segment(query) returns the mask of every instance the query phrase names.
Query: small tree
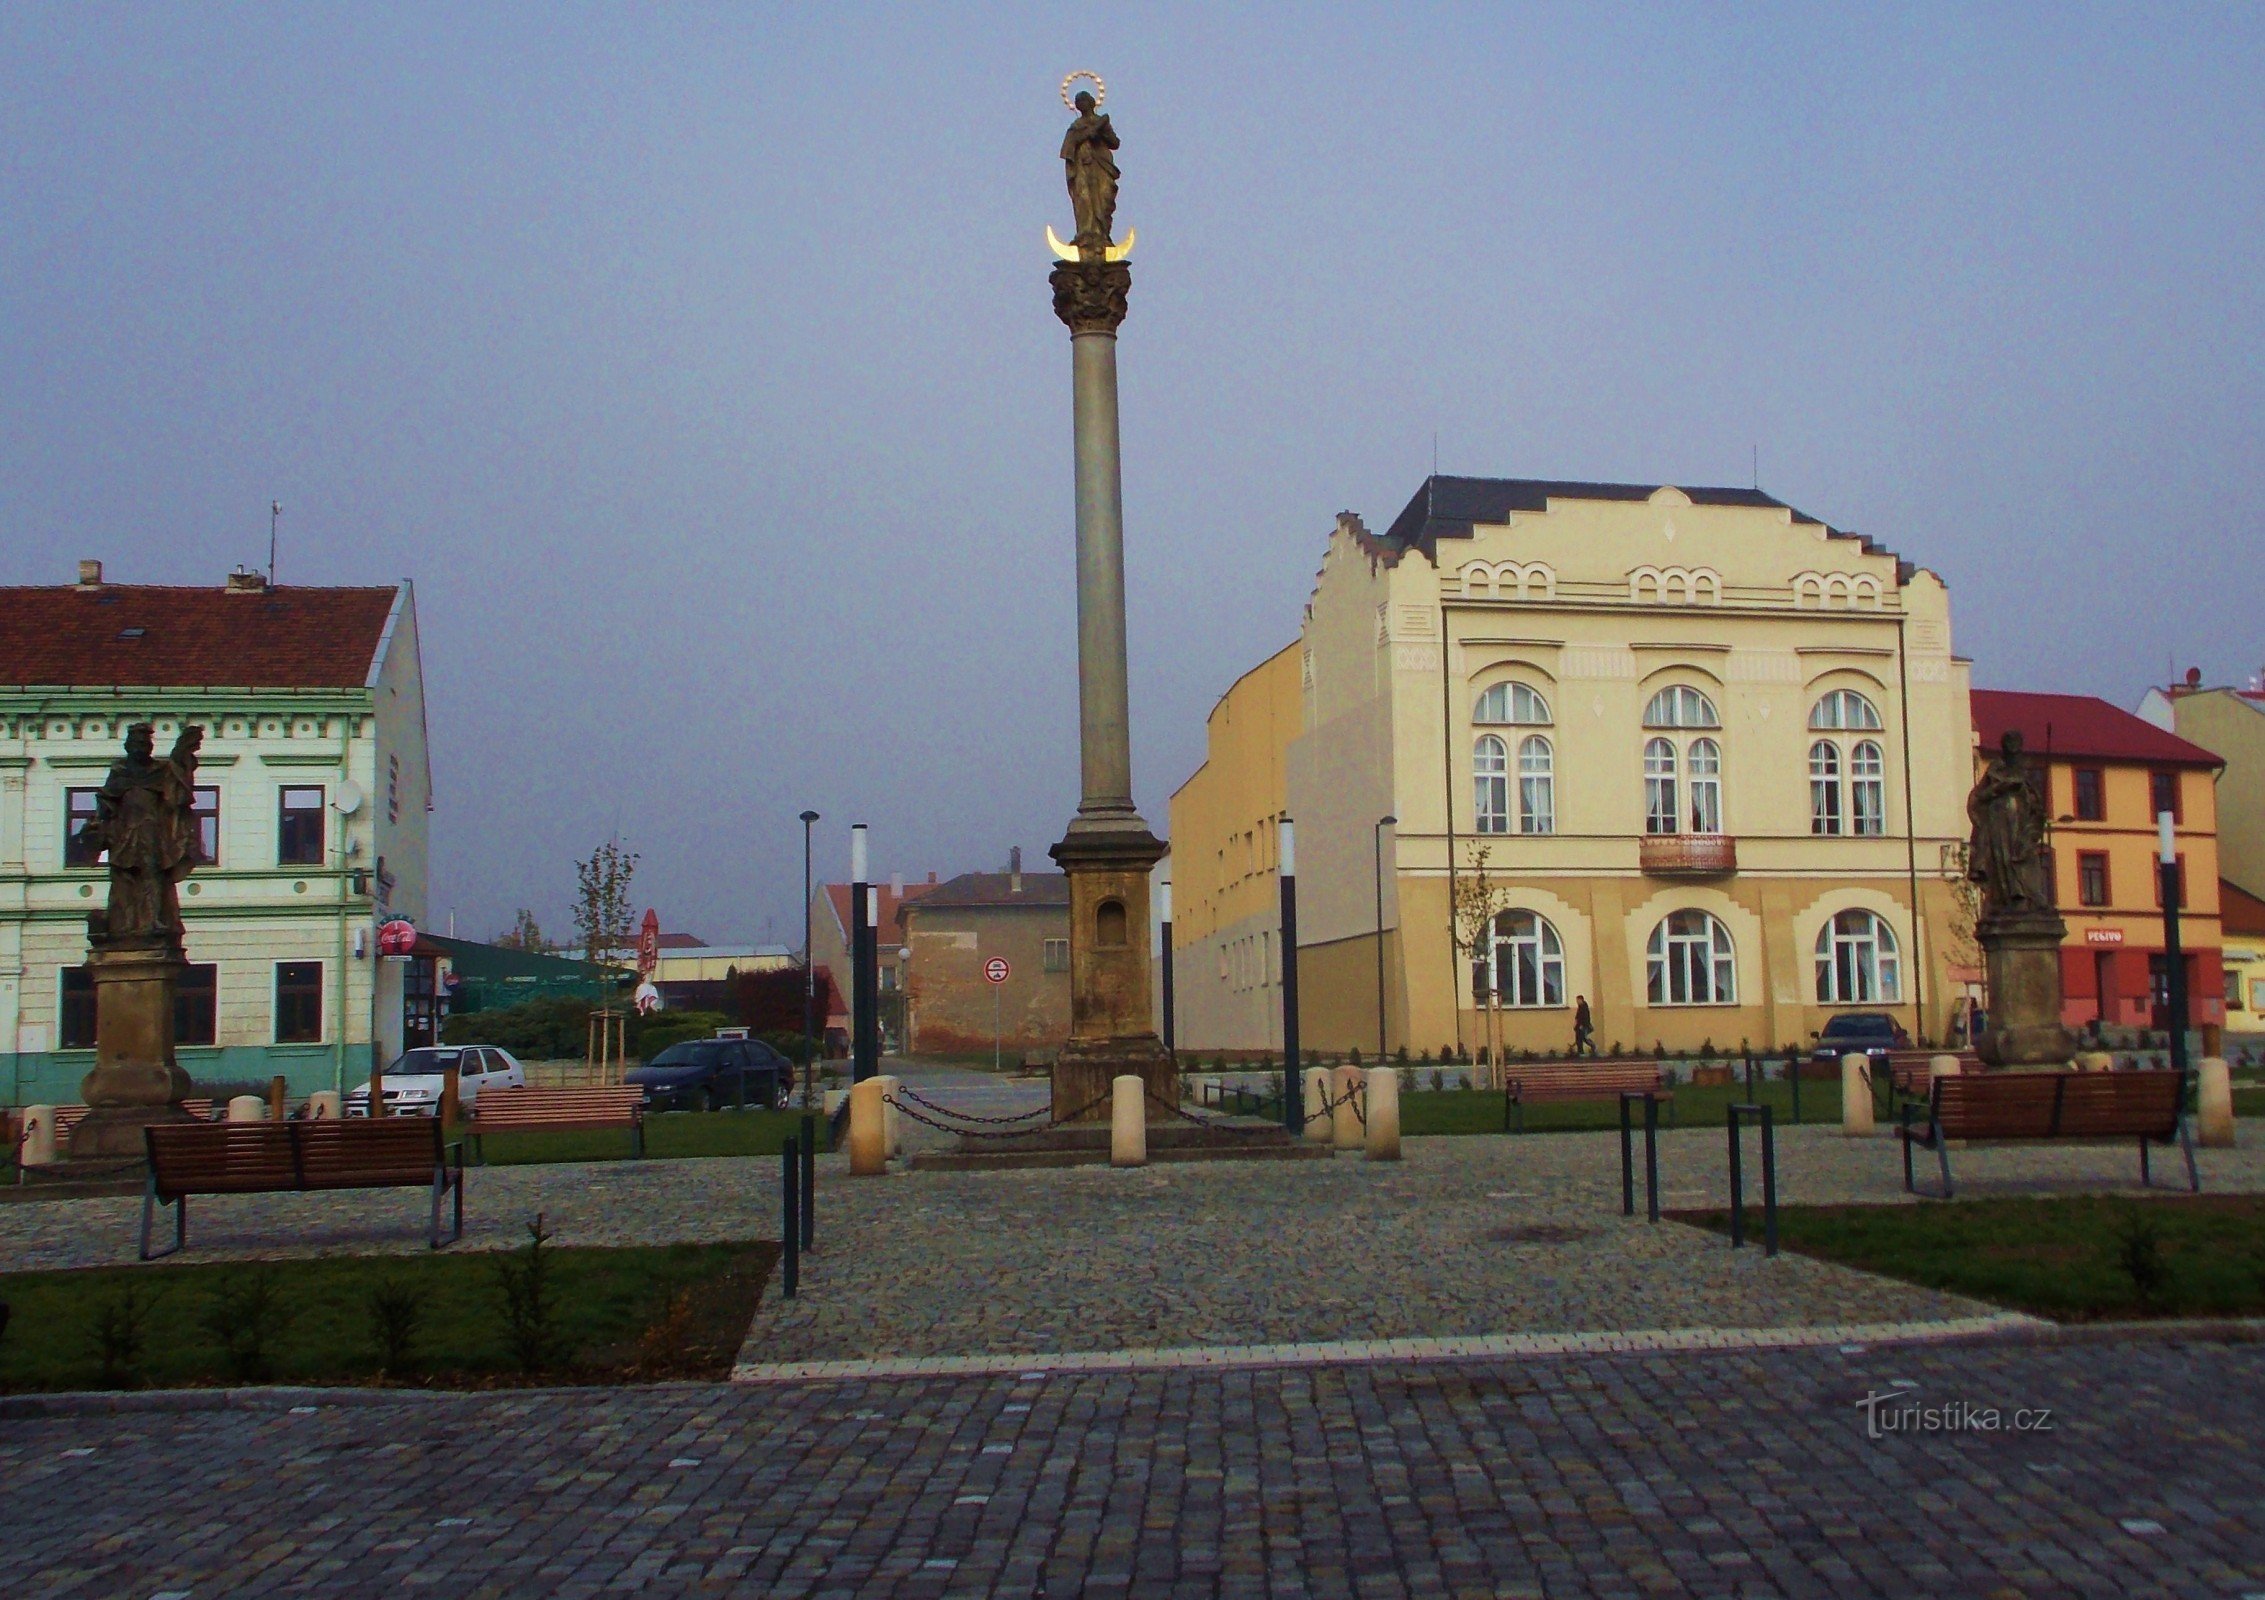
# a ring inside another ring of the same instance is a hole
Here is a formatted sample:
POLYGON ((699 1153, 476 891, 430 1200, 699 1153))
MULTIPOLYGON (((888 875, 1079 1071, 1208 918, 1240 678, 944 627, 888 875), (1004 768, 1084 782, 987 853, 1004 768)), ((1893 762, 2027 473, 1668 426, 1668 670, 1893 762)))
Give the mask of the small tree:
POLYGON ((1497 919, 1504 908, 1505 892, 1489 873, 1491 847, 1483 844, 1475 848, 1469 868, 1455 879, 1453 893, 1453 923, 1458 947, 1472 962, 1474 989, 1483 982, 1485 990, 1486 1026, 1485 1055, 1490 1064, 1500 1061, 1498 998, 1494 981, 1491 943, 1497 919))
POLYGON ((521 908, 516 912, 514 926, 509 930, 496 936, 493 942, 497 947, 546 954, 555 952, 559 946, 544 935, 534 914, 530 909, 521 908))
POLYGON ((615 953, 629 948, 633 935, 630 888, 639 856, 611 839, 597 847, 589 860, 576 862, 578 887, 574 918, 587 961, 594 975, 602 974, 604 966, 615 953))

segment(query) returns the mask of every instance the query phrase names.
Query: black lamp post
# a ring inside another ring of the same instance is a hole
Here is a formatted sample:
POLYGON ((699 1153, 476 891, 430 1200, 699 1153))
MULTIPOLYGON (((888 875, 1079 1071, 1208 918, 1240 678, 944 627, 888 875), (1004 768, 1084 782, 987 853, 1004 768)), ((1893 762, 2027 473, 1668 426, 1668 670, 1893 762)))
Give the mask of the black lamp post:
POLYGON ((814 957, 812 828, 821 815, 814 810, 805 810, 799 815, 805 831, 805 868, 804 881, 805 935, 803 950, 805 970, 804 1036, 805 1040, 804 1084, 802 1098, 806 1113, 814 1106, 816 1098, 817 1066, 815 1043, 815 990, 814 957))
POLYGON ((1300 1088, 1294 823, 1286 817, 1279 822, 1279 852, 1281 996, 1284 1050, 1283 1083, 1283 1123, 1293 1135, 1303 1130, 1303 1112, 1300 1088))
POLYGON ((1160 883, 1160 913, 1161 1022, 1162 1041, 1168 1054, 1177 1062, 1175 1014, 1172 885, 1168 877, 1160 883))
POLYGON ((1378 819, 1372 831, 1375 861, 1374 882, 1375 891, 1377 1035, 1377 1061, 1381 1065, 1386 1058, 1387 1038, 1386 968, 1384 951, 1383 894, 1381 840, 1382 831, 1389 826, 1396 826, 1397 817, 1389 814, 1378 819))
POLYGON ((2158 812, 2160 896, 2163 910, 2166 1001, 2171 1069, 2183 1074, 2188 1068, 2187 1033, 2189 1004, 2181 939, 2179 872, 2175 845, 2173 812, 2166 810, 2158 812))

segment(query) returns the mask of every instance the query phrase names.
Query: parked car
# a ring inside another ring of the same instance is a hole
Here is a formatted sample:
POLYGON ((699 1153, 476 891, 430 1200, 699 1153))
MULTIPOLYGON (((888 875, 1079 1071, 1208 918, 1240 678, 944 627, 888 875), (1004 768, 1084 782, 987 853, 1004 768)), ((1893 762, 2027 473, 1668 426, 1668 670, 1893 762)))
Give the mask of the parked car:
MULTIPOLYGON (((527 1086, 523 1066, 507 1051, 496 1047, 467 1045, 420 1048, 405 1052, 383 1073, 385 1106, 388 1115, 437 1115, 447 1069, 454 1068, 459 1072, 459 1100, 464 1111, 471 1111, 480 1092, 487 1088, 518 1088, 527 1086)), ((370 1084, 366 1081, 347 1095, 344 1114, 350 1118, 368 1116, 370 1084)))
POLYGON ((1811 1058, 1812 1063, 1837 1067, 1843 1055, 1862 1052, 1877 1061, 1883 1061, 1894 1051, 1910 1048, 1910 1041, 1906 1030, 1886 1013, 1852 1012, 1833 1016, 1818 1036, 1811 1058))
POLYGON ((793 1067, 783 1055, 757 1039, 718 1039, 684 1041, 667 1047, 649 1061, 625 1073, 624 1082, 642 1088, 648 1109, 715 1109, 739 1105, 772 1109, 786 1107, 793 1083, 793 1067))

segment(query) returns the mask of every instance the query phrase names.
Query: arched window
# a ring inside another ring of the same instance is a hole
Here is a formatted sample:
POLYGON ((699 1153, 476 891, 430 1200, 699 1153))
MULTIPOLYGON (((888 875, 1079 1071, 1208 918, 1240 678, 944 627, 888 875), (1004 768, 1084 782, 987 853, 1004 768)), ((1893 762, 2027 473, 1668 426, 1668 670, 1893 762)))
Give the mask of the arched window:
POLYGON ((1508 1007, 1555 1007, 1564 1005, 1565 983, 1561 941, 1552 924, 1531 911, 1513 910, 1501 913, 1495 918, 1491 973, 1483 974, 1494 986, 1499 1004, 1508 1007))
POLYGON ((1646 806, 1646 832, 1653 834, 1671 834, 1679 831, 1677 795, 1677 753, 1672 742, 1663 738, 1653 738, 1645 746, 1644 763, 1646 806))
POLYGON ((1506 682, 1493 685, 1480 696, 1474 709, 1473 722, 1479 724, 1546 726, 1552 723, 1550 709, 1541 694, 1523 683, 1506 682))
POLYGON ((1655 927, 1648 946, 1648 1002, 1655 1007, 1736 1003, 1735 953, 1728 930, 1710 914, 1696 910, 1675 911, 1655 927))
POLYGON ((1898 947, 1892 929, 1884 919, 1870 911, 1852 910, 1838 913, 1820 931, 1816 945, 1816 991, 1819 1002, 1830 1004, 1896 1003, 1900 1001, 1900 965, 1898 947))
POLYGON ((1830 741, 1818 740, 1810 748, 1809 757, 1812 833, 1818 835, 1836 835, 1842 832, 1841 771, 1839 749, 1830 741))
POLYGON ((1549 739, 1540 735, 1529 735, 1520 742, 1518 750, 1519 800, 1520 809, 1519 832, 1532 835, 1554 833, 1553 749, 1549 739))
POLYGON ((1475 830, 1478 834, 1509 832, 1509 792, 1507 750, 1504 742, 1498 735, 1482 735, 1475 743, 1473 754, 1475 830))
POLYGON ((1854 832, 1859 835, 1878 836, 1885 834, 1885 764, 1881 745, 1875 741, 1865 740, 1857 743, 1851 754, 1851 812, 1854 832))
POLYGON ((1647 703, 1643 725, 1648 728, 1685 729, 1718 729, 1722 726, 1714 705, 1704 693, 1687 685, 1672 685, 1658 691, 1647 703))
POLYGON ((1881 730, 1883 726, 1879 713, 1871 701, 1859 692, 1844 689, 1829 692, 1820 698, 1812 708, 1808 725, 1811 730, 1881 730))
POLYGON ((1702 834, 1721 833, 1721 760, 1719 744, 1711 737, 1692 740, 1686 755, 1686 771, 1690 801, 1690 832, 1702 834))

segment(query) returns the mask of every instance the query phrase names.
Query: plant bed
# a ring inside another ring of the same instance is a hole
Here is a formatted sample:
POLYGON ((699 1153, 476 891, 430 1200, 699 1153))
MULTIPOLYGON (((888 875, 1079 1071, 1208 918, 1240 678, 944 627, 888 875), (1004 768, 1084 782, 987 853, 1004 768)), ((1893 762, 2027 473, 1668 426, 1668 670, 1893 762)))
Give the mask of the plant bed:
MULTIPOLYGON (((800 1137, 801 1112, 727 1110, 650 1113, 645 1119, 646 1159, 678 1159, 778 1155, 787 1137, 800 1137)), ((623 1130, 534 1130, 491 1134, 480 1142, 484 1164, 493 1166, 630 1159, 632 1152, 629 1134, 623 1130)), ((820 1112, 814 1117, 821 1151, 828 1148, 828 1119, 820 1112)))
POLYGON ((0 1300, 11 1309, 0 1343, 0 1391, 219 1386, 260 1383, 458 1388, 545 1384, 609 1384, 727 1377, 778 1252, 771 1242, 542 1250, 537 1298, 526 1295, 528 1250, 106 1268, 0 1275, 0 1300))
MULTIPOLYGON (((2265 1195, 2217 1195, 2133 1199, 2105 1196, 2007 1197, 1927 1203, 1780 1207, 1780 1246, 1806 1255, 2067 1322, 2169 1317, 2265 1315, 2265 1195)), ((1727 1210, 1672 1212, 1673 1219, 1727 1233, 1727 1210)), ((1760 1226, 1759 1207, 1748 1207, 1749 1238, 1760 1226)))

